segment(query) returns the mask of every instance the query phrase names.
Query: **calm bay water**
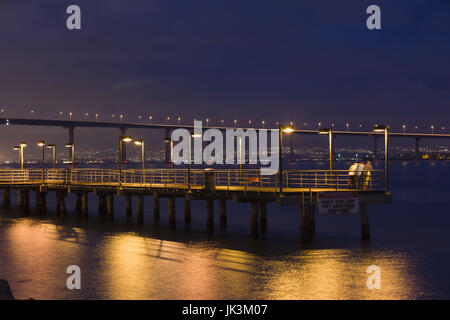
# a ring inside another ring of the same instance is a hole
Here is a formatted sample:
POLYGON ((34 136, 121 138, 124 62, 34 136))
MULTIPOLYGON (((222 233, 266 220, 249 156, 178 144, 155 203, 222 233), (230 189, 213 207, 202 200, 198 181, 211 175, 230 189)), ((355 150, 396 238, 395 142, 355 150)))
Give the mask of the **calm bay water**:
MULTIPOLYGON (((97 198, 92 195, 89 202, 90 216, 88 221, 79 221, 73 212, 75 197, 70 195, 67 202, 69 213, 65 221, 54 217, 54 194, 48 196, 48 218, 23 217, 15 210, 0 213, 0 279, 8 279, 16 298, 53 299, 407 299, 450 298, 450 214, 450 162, 392 162, 391 167, 391 189, 394 200, 392 204, 371 206, 371 241, 368 246, 360 242, 360 215, 332 216, 318 216, 316 238, 310 246, 300 245, 300 208, 268 206, 269 232, 262 240, 250 240, 250 204, 228 203, 228 228, 221 231, 218 225, 218 209, 216 204, 216 233, 208 237, 205 233, 205 201, 192 201, 192 224, 188 229, 183 223, 183 201, 177 201, 177 231, 168 230, 166 199, 161 201, 161 223, 156 227, 152 220, 152 201, 150 197, 145 202, 145 226, 140 228, 135 225, 135 216, 131 222, 125 219, 125 205, 123 200, 116 200, 116 221, 112 224, 102 221, 97 214, 97 198), (80 266, 82 273, 82 290, 68 290, 66 286, 66 267, 74 264, 80 266), (381 267, 381 290, 368 290, 366 284, 368 266, 373 264, 381 267)), ((307 169, 322 167, 327 163, 307 163, 307 169)), ((339 163, 343 169, 348 163, 339 163)))

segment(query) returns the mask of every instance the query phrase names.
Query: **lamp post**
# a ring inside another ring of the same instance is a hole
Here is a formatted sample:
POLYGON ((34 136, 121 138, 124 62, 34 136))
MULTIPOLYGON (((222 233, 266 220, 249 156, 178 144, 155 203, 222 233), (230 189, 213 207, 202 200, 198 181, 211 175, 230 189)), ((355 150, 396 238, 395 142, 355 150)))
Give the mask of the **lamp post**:
POLYGON ((45 141, 39 141, 38 144, 42 149, 42 184, 46 183, 45 182, 45 145, 46 147, 45 141))
POLYGON ((134 143, 139 146, 141 146, 141 156, 142 174, 142 182, 145 182, 145 155, 144 140, 142 139, 140 140, 136 140, 134 143))
MULTIPOLYGON (((192 158, 191 160, 192 152, 192 146, 191 139, 189 139, 189 147, 188 164, 188 175, 187 180, 188 186, 188 190, 190 190, 190 178, 191 166, 192 158)), ((191 134, 192 138, 200 138, 203 136, 200 134, 191 134)))
POLYGON ((55 144, 51 144, 47 145, 48 150, 49 149, 52 149, 52 155, 53 165, 53 169, 56 169, 56 148, 55 144))
POLYGON ((278 122, 279 134, 279 181, 280 185, 279 189, 280 195, 282 192, 283 181, 283 177, 282 170, 283 172, 282 165, 282 134, 285 133, 291 133, 295 130, 291 127, 287 126, 283 126, 279 123, 278 122))
POLYGON ((67 148, 71 148, 71 161, 72 169, 76 168, 75 167, 75 153, 74 144, 72 143, 68 143, 64 146, 67 148))
POLYGON ((19 157, 20 169, 23 170, 24 164, 24 148, 28 146, 27 145, 25 141, 22 141, 19 145, 15 146, 14 145, 14 150, 19 151, 19 157))
POLYGON ((121 136, 119 138, 119 184, 121 184, 122 169, 123 155, 123 142, 131 142, 132 140, 132 138, 131 137, 121 136))
POLYGON ((328 134, 329 136, 329 163, 330 163, 329 167, 330 173, 333 169, 333 132, 332 128, 323 128, 319 130, 319 134, 328 134))
POLYGON ((385 140, 385 192, 388 193, 388 186, 389 188, 388 179, 388 125, 375 125, 373 131, 376 132, 384 132, 385 140))

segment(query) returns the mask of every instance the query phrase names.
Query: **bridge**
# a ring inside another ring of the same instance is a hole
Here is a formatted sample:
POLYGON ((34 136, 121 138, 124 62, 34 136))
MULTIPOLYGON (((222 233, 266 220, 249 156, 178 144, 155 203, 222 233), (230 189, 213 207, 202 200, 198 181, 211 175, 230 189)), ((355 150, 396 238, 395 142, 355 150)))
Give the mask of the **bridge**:
MULTIPOLYGON (((74 133, 75 128, 111 128, 120 129, 120 136, 126 136, 127 129, 151 129, 162 130, 165 132, 164 141, 169 141, 171 131, 178 128, 184 128, 189 130, 193 130, 195 126, 180 124, 132 123, 116 122, 88 121, 63 120, 41 119, 10 118, 0 118, 0 125, 11 126, 32 126, 61 127, 68 130, 68 144, 75 144, 74 133)), ((450 134, 436 133, 427 133, 395 132, 388 132, 389 139, 394 138, 402 138, 413 139, 415 142, 415 151, 416 159, 420 159, 421 155, 420 150, 420 141, 423 139, 450 139, 450 134)), ((364 136, 373 138, 373 153, 375 157, 378 153, 377 139, 385 134, 381 132, 367 131, 352 131, 332 130, 332 136, 364 136)), ((292 140, 294 134, 309 135, 317 135, 319 130, 294 129, 290 135, 290 146, 291 160, 293 157, 293 145, 292 140)), ((170 143, 165 143, 165 158, 166 162, 170 162, 170 143)), ((234 129, 234 127, 218 126, 211 126, 207 125, 203 129, 213 128, 221 130, 234 129)), ((126 161, 126 147, 124 144, 122 152, 122 159, 126 161)), ((330 151, 333 156, 335 154, 334 149, 335 145, 333 141, 330 151)), ((69 149, 69 158, 71 158, 71 150, 69 149)), ((250 128, 240 128, 246 130, 250 128)))
POLYGON ((141 226, 144 222, 144 196, 153 196, 153 219, 156 224, 160 218, 160 198, 167 198, 169 225, 171 229, 176 229, 175 208, 175 198, 184 198, 184 223, 189 224, 191 220, 191 200, 206 200, 206 231, 211 234, 214 230, 214 199, 219 202, 220 225, 223 229, 227 223, 227 200, 239 203, 250 203, 251 226, 250 231, 251 237, 256 238, 267 232, 267 203, 274 202, 280 206, 295 206, 300 208, 301 224, 301 240, 307 243, 315 236, 315 216, 320 196, 324 194, 340 197, 347 195, 357 198, 361 209, 361 233, 364 240, 370 239, 368 205, 391 202, 391 195, 385 190, 384 171, 356 172, 357 179, 349 181, 349 170, 286 170, 274 175, 260 175, 260 170, 244 169, 128 169, 124 170, 104 169, 44 169, 0 169, 0 186, 2 190, 3 208, 9 209, 11 205, 11 191, 17 192, 19 210, 25 214, 30 212, 30 192, 36 192, 36 214, 45 215, 47 211, 46 197, 48 192, 54 192, 56 196, 56 213, 63 218, 67 213, 65 199, 69 193, 75 193, 77 197, 75 212, 82 218, 88 218, 88 194, 92 193, 98 196, 98 211, 100 216, 110 221, 114 221, 114 198, 122 196, 126 198, 126 214, 129 219, 132 215, 132 197, 136 197, 137 205, 137 223, 141 226))

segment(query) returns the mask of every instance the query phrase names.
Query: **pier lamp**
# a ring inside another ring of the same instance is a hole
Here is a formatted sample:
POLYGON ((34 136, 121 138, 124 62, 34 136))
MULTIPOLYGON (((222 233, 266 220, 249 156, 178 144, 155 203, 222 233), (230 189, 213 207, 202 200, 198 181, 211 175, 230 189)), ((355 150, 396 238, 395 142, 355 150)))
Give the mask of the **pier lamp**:
POLYGON ((119 185, 121 182, 122 171, 123 155, 123 142, 125 142, 127 143, 132 141, 132 138, 127 136, 120 136, 119 139, 119 185))
POLYGON ((282 170, 283 172, 282 165, 282 137, 283 133, 287 133, 288 134, 294 132, 294 129, 290 126, 284 126, 280 124, 282 123, 278 123, 279 131, 279 181, 280 185, 279 190, 281 195, 282 191, 283 182, 282 177, 283 179, 282 170))
POLYGON ((135 145, 141 146, 141 156, 142 174, 142 182, 145 182, 145 157, 144 140, 142 139, 138 140, 136 140, 134 141, 135 145))
POLYGON ((385 139, 385 192, 388 193, 388 125, 375 125, 373 131, 373 132, 384 133, 385 139))
POLYGON ((45 181, 45 145, 46 147, 45 141, 39 141, 37 145, 42 148, 42 182, 44 185, 45 181))
POLYGON ((329 155, 330 169, 328 170, 332 171, 333 169, 333 132, 332 128, 321 128, 323 129, 319 129, 319 134, 323 135, 327 134, 329 137, 329 155))
POLYGON ((67 148, 71 148, 71 159, 72 169, 76 168, 75 167, 75 151, 74 144, 72 143, 69 143, 65 144, 66 149, 67 148))
POLYGON ((24 148, 27 147, 27 143, 24 141, 22 141, 19 145, 15 146, 14 145, 14 150, 19 151, 19 157, 20 169, 23 170, 24 162, 24 148))
POLYGON ((48 149, 52 149, 52 155, 53 165, 53 169, 57 168, 56 167, 56 148, 55 144, 48 144, 47 147, 48 149))

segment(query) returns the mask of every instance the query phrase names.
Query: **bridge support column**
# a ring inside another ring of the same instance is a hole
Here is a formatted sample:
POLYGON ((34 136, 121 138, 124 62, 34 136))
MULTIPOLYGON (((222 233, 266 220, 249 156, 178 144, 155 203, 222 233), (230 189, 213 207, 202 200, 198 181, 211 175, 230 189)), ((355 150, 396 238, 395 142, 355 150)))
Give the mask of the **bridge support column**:
POLYGON ((56 198, 57 202, 56 207, 56 211, 58 216, 66 216, 67 212, 66 213, 65 198, 67 195, 66 191, 56 191, 56 198))
POLYGON ((36 191, 36 212, 42 215, 45 215, 47 210, 46 201, 46 197, 47 193, 45 192, 36 191))
POLYGON ((368 205, 364 204, 362 204, 361 207, 361 237, 363 241, 369 241, 370 239, 370 233, 369 214, 369 209, 368 205))
POLYGON ((160 202, 158 193, 155 191, 153 194, 153 213, 154 221, 157 222, 160 220, 160 202))
POLYGON ((206 200, 206 226, 207 232, 208 234, 212 234, 214 231, 214 203, 212 198, 206 200))
POLYGON ((219 205, 220 205, 219 209, 220 221, 220 226, 223 228, 225 228, 227 224, 227 199, 223 198, 222 197, 219 201, 219 205))
POLYGON ((144 222, 144 196, 141 194, 140 193, 137 197, 137 223, 138 225, 142 225, 144 222))
POLYGON ((106 197, 107 197, 107 206, 106 204, 107 210, 107 218, 109 221, 113 221, 114 219, 114 193, 108 193, 106 197))
POLYGON ((191 222, 191 200, 187 199, 184 199, 184 219, 186 224, 190 224, 191 222))
POLYGON ((132 216, 132 201, 131 196, 132 195, 128 194, 126 196, 126 214, 127 218, 131 218, 132 216))
POLYGON ((261 233, 265 234, 267 231, 267 202, 265 201, 260 201, 260 227, 261 233))
POLYGON ((251 237, 255 239, 259 238, 259 232, 258 213, 258 202, 256 201, 252 201, 251 204, 251 237))
POLYGON ((165 141, 164 139, 165 147, 165 157, 166 163, 170 163, 171 161, 171 140, 170 131, 167 127, 165 130, 165 141))
POLYGON ((83 218, 87 218, 88 216, 88 192, 82 192, 81 195, 81 213, 83 218))
POLYGON ((3 208, 6 209, 10 209, 11 203, 11 189, 9 188, 5 188, 3 189, 2 190, 2 194, 3 202, 2 200, 3 208))
POLYGON ((420 139, 421 138, 417 137, 415 139, 415 156, 416 160, 420 160, 421 158, 420 147, 419 142, 420 144, 420 139))
MULTIPOLYGON (((126 162, 127 160, 126 143, 123 143, 122 146, 122 164, 126 162)), ((120 132, 121 137, 125 137, 127 129, 126 128, 122 128, 121 127, 120 132)))
POLYGON ((175 207, 175 197, 168 197, 168 210, 169 226, 171 229, 175 229, 176 228, 176 224, 175 207))

